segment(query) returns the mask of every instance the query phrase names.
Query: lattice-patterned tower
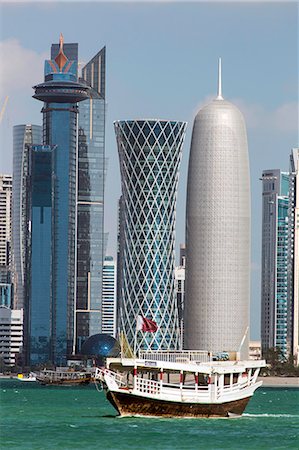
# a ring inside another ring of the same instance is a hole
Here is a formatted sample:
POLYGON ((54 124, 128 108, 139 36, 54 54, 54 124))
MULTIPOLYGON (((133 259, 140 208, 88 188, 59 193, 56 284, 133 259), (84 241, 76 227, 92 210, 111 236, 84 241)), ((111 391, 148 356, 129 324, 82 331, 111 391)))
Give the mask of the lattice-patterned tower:
POLYGON ((142 349, 146 350, 177 349, 179 341, 178 313, 174 288, 174 256, 175 226, 178 173, 186 127, 186 122, 156 120, 139 120, 135 121, 118 121, 114 123, 118 146, 122 183, 122 212, 120 252, 121 261, 119 312, 118 317, 120 330, 124 332, 132 348, 134 347, 136 324, 136 317, 139 313, 157 322, 159 328, 156 333, 138 333, 136 350, 142 349))
POLYGON ((246 129, 242 114, 234 105, 223 99, 221 91, 221 67, 219 63, 219 82, 217 98, 198 111, 194 121, 190 154, 188 176, 186 239, 186 288, 184 318, 184 344, 186 349, 201 349, 214 352, 221 351, 232 351, 241 352, 242 357, 248 356, 248 339, 250 284, 250 187, 246 129))

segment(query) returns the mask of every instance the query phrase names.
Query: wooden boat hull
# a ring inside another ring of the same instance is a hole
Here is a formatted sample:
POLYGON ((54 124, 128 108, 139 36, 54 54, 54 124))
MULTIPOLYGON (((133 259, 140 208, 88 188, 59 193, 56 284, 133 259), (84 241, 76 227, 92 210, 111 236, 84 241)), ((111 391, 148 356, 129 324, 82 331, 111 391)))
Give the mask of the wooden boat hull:
POLYGON ((90 383, 91 381, 91 379, 76 380, 66 380, 60 379, 62 380, 57 380, 53 381, 53 380, 37 378, 36 381, 41 384, 44 385, 51 385, 62 386, 60 385, 67 386, 86 385, 90 383))
POLYGON ((169 418, 174 417, 199 418, 222 417, 232 417, 241 416, 245 409, 250 399, 250 397, 224 403, 204 404, 181 402, 171 402, 163 400, 138 396, 130 393, 122 392, 113 392, 108 390, 107 395, 108 400, 121 416, 150 416, 165 417, 169 418))

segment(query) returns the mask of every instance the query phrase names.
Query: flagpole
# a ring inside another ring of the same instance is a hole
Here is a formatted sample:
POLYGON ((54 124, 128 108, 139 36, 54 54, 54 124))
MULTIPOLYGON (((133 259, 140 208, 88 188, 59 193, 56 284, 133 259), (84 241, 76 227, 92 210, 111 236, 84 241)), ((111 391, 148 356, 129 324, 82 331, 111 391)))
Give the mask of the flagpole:
POLYGON ((136 353, 137 341, 137 337, 138 329, 137 331, 138 319, 138 315, 136 315, 135 322, 135 332, 134 347, 134 355, 135 359, 137 357, 136 353))

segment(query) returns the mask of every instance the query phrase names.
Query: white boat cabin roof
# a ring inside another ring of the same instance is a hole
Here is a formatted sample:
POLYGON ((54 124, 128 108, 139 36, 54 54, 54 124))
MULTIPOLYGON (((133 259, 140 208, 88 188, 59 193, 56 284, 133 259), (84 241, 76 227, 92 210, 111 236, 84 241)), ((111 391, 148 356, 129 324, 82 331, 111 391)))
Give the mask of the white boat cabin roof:
POLYGON ((151 371, 187 372, 196 373, 201 373, 209 375, 215 373, 219 374, 242 373, 249 369, 255 369, 267 366, 264 360, 229 361, 215 361, 199 363, 192 362, 186 363, 140 359, 128 358, 107 358, 106 363, 106 367, 111 370, 128 371, 133 370, 134 368, 151 371))

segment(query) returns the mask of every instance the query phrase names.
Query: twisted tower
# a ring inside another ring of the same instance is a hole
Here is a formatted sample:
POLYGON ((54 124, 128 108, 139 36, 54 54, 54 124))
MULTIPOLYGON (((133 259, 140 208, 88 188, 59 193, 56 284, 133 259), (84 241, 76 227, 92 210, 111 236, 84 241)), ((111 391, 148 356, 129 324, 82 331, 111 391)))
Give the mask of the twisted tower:
POLYGON ((154 120, 138 120, 136 121, 118 121, 114 123, 118 146, 122 182, 121 227, 120 257, 121 261, 119 321, 120 330, 124 332, 132 349, 134 345, 137 315, 141 314, 157 322, 159 330, 155 333, 139 333, 136 349, 153 350, 176 349, 179 341, 178 315, 174 287, 174 253, 176 204, 179 167, 186 126, 185 122, 154 120))
POLYGON ((202 349, 214 352, 221 351, 240 351, 246 357, 247 347, 245 339, 248 335, 249 315, 250 275, 250 192, 249 169, 246 130, 243 116, 234 105, 223 99, 221 85, 221 62, 219 61, 218 97, 198 111, 194 121, 188 172, 186 232, 186 290, 184 319, 185 339, 185 349, 202 349))

